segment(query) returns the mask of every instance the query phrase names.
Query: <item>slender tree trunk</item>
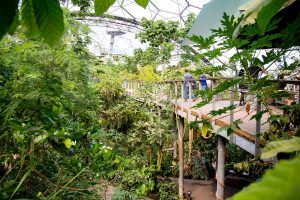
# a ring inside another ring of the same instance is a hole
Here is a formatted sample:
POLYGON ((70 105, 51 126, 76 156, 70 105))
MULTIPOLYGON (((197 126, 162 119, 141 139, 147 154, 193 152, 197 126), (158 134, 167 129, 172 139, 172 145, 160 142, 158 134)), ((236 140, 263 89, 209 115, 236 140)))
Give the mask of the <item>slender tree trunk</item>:
POLYGON ((158 145, 158 149, 157 162, 157 170, 160 171, 161 167, 162 160, 163 154, 162 145, 158 145))
POLYGON ((189 149, 188 160, 191 160, 192 151, 193 137, 193 129, 189 129, 189 149))
POLYGON ((153 148, 151 145, 149 148, 149 164, 151 165, 152 164, 153 152, 153 148))
POLYGON ((179 200, 183 200, 184 182, 184 119, 180 117, 179 118, 179 124, 178 141, 179 159, 179 176, 178 180, 179 190, 179 200))
MULTIPOLYGON (((174 117, 174 139, 173 148, 174 146, 173 155, 173 159, 177 159, 177 135, 179 131, 179 128, 176 122, 178 117, 176 113, 175 112, 174 117)), ((176 112, 176 110, 174 111, 176 112)))

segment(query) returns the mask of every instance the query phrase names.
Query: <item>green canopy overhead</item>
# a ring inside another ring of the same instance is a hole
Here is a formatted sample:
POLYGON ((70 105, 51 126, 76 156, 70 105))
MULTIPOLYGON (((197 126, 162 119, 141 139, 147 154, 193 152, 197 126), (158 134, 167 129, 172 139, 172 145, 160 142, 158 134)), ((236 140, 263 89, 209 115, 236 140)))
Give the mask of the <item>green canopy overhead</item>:
MULTIPOLYGON (((253 0, 212 0, 212 1, 204 5, 197 17, 193 25, 188 33, 188 37, 195 35, 200 35, 204 37, 209 37, 211 34, 211 29, 215 29, 221 26, 221 20, 224 12, 225 12, 230 15, 233 15, 237 17, 241 15, 243 13, 240 9, 240 7, 252 1, 253 0)), ((185 44, 191 44, 192 42, 187 39, 182 42, 185 44)))

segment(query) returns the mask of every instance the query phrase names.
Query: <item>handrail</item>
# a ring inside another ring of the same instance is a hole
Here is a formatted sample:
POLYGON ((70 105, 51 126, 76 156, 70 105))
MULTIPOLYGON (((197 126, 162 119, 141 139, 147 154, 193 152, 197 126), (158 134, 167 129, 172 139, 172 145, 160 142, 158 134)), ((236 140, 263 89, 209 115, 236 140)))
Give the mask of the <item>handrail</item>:
MULTIPOLYGON (((175 100, 175 106, 178 99, 187 99, 191 100, 193 98, 193 90, 197 89, 202 90, 202 86, 201 81, 206 80, 210 81, 210 85, 208 81, 207 87, 213 89, 222 80, 232 80, 240 77, 224 77, 220 78, 212 77, 208 77, 206 78, 195 79, 189 80, 170 80, 154 82, 149 81, 131 80, 124 80, 123 85, 125 91, 130 95, 135 96, 139 98, 143 98, 143 95, 150 95, 151 100, 158 102, 162 100, 175 100), (149 92, 143 93, 146 89, 149 92), (192 87, 194 81, 196 84, 192 87)), ((255 96, 251 95, 251 90, 238 89, 237 85, 232 87, 225 91, 220 94, 216 95, 211 102, 213 111, 216 107, 216 102, 221 99, 225 100, 230 100, 230 105, 234 105, 237 98, 237 93, 241 94, 240 95, 240 105, 241 103, 241 96, 248 95, 248 101, 245 97, 245 102, 252 102, 255 109, 252 109, 258 114, 262 109, 261 99, 259 96, 255 96)), ((276 83, 282 83, 294 85, 287 91, 291 92, 293 100, 292 101, 296 101, 299 105, 300 101, 300 80, 288 80, 281 79, 279 80, 270 80, 276 83)), ((254 139, 255 147, 255 155, 259 156, 260 151, 259 149, 261 141, 260 142, 261 123, 260 119, 256 119, 255 132, 254 139)), ((232 110, 230 110, 230 122, 227 123, 233 124, 234 120, 235 112, 232 110)), ((234 142, 235 138, 230 136, 230 141, 234 142)), ((217 125, 217 123, 212 117, 211 121, 217 125)), ((197 97, 201 102, 202 97, 197 97)), ((291 103, 289 99, 286 103, 291 103)))
MULTIPOLYGON (((173 80, 159 81, 152 82, 154 83, 156 84, 165 83, 173 83, 190 82, 196 81, 209 80, 213 81, 224 80, 232 80, 239 77, 226 77, 218 78, 212 77, 209 77, 205 78, 198 79, 182 80, 173 80)), ((278 80, 274 79, 273 80, 269 80, 275 83, 283 83, 296 85, 300 85, 300 80, 282 79, 278 80)), ((134 80, 130 80, 124 79, 124 81, 133 82, 141 82, 139 83, 147 82, 151 82, 153 81, 134 80)))

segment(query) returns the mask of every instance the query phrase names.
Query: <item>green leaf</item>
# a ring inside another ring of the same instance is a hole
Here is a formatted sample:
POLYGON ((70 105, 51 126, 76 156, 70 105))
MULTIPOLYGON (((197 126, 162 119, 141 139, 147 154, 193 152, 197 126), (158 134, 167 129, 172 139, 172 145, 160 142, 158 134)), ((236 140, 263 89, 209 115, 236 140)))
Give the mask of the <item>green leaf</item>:
POLYGON ((34 143, 43 143, 41 142, 45 141, 45 138, 46 140, 49 135, 50 134, 46 133, 44 134, 38 135, 38 136, 34 138, 34 143))
POLYGON ((15 15, 17 15, 18 8, 18 4, 19 0, 1 0, 0 3, 0 40, 1 40, 3 36, 7 33, 9 28, 10 28, 13 23, 15 19, 15 15))
POLYGON ((35 11, 36 21, 42 36, 44 38, 45 42, 51 46, 54 46, 59 40, 63 34, 64 30, 64 23, 63 12, 61 8, 58 0, 33 0, 33 6, 35 11))
POLYGON ((72 144, 72 140, 69 138, 68 138, 64 140, 64 143, 65 145, 68 149, 71 148, 72 144))
POLYGON ((251 185, 245 188, 230 199, 231 200, 281 200, 300 199, 300 192, 299 188, 300 182, 299 176, 300 162, 300 154, 298 156, 291 160, 279 162, 277 166, 272 170, 268 171, 262 178, 259 182, 252 183, 251 185))
POLYGON ((234 110, 236 107, 236 105, 231 105, 229 106, 228 106, 218 110, 213 110, 209 112, 209 115, 214 116, 220 115, 225 113, 230 110, 234 110))
POLYGON ((19 24, 19 13, 18 10, 14 17, 12 24, 11 24, 9 28, 8 26, 7 32, 8 34, 13 35, 17 28, 19 24))
POLYGON ((113 5, 115 2, 115 0, 95 0, 95 13, 96 15, 100 15, 107 11, 111 5, 113 5))
POLYGON ((208 131, 208 127, 203 124, 201 128, 202 137, 206 138, 207 133, 208 131))
POLYGON ((262 8, 259 12, 257 18, 257 23, 259 28, 261 32, 261 34, 264 34, 267 26, 270 22, 270 21, 281 8, 286 1, 287 0, 271 0, 268 4, 263 7, 262 8))
POLYGON ((149 0, 135 0, 135 2, 139 5, 144 8, 146 8, 149 2, 149 0))
POLYGON ((24 29, 27 35, 33 36, 34 35, 40 32, 39 31, 36 21, 34 9, 33 4, 33 0, 24 0, 22 1, 21 12, 22 26, 24 29))
POLYGON ((270 158, 276 156, 279 152, 289 153, 293 152, 298 151, 300 150, 300 139, 299 137, 295 137, 295 138, 287 140, 275 141, 268 143, 263 150, 262 155, 261 153, 261 158, 264 159, 270 158))
POLYGON ((262 118, 263 114, 268 112, 268 110, 264 110, 260 112, 259 112, 256 114, 252 116, 250 120, 254 119, 259 120, 262 118))

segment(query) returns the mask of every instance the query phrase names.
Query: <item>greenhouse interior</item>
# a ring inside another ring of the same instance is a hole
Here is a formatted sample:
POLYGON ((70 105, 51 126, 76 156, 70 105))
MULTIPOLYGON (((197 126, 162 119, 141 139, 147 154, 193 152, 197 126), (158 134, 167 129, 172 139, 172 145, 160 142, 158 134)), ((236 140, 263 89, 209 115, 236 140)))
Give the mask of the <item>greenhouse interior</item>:
POLYGON ((18 199, 55 200, 232 200, 300 200, 300 157, 298 153, 300 149, 300 0, 44 0, 1 0, 0 8, 0 200, 18 199))

